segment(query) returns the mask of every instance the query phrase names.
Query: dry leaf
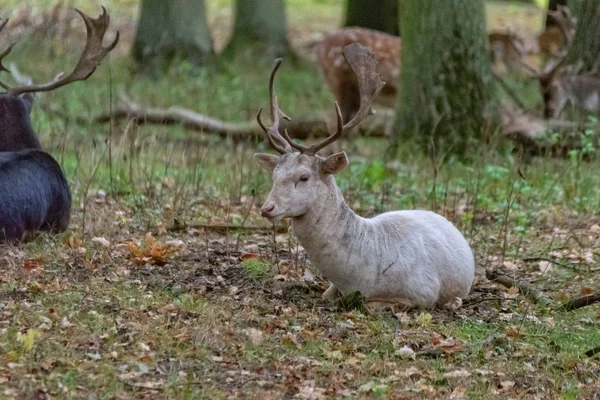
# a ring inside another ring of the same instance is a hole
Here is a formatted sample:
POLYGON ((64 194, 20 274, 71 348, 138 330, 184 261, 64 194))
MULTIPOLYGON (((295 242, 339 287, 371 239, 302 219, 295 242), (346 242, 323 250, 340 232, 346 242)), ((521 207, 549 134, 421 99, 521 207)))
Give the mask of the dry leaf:
POLYGON ((399 356, 400 358, 405 359, 415 359, 416 356, 414 350, 408 346, 407 347, 406 345, 401 348, 395 351, 395 354, 399 356))
POLYGON ((449 372, 443 374, 444 377, 447 378, 467 378, 471 376, 471 374, 469 371, 463 370, 457 370, 449 372))
POLYGON ((505 334, 510 337, 516 337, 520 336, 520 332, 519 328, 513 325, 509 325, 505 330, 505 334))
POLYGON ((92 240, 93 243, 97 243, 106 248, 110 247, 110 243, 106 238, 102 237, 94 237, 92 240))
POLYGON ((254 328, 248 328, 243 330, 244 333, 248 336, 250 340, 253 344, 257 344, 261 342, 263 337, 263 333, 261 330, 254 328))
POLYGON ((166 264, 171 256, 176 253, 180 246, 172 245, 174 244, 162 243, 153 237, 150 232, 146 234, 143 246, 139 246, 132 241, 127 243, 127 246, 130 252, 132 260, 135 264, 142 265, 147 265, 145 264, 161 266, 166 264))
POLYGON ((539 269, 542 274, 546 273, 550 271, 552 267, 550 262, 546 261, 540 261, 538 265, 539 265, 539 269))

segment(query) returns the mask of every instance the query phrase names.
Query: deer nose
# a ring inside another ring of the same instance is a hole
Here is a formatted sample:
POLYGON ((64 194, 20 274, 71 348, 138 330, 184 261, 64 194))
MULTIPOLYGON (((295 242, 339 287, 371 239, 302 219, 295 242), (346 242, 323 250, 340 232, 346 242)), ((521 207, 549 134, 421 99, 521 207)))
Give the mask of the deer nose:
POLYGON ((271 214, 270 213, 274 210, 275 206, 273 205, 264 205, 261 209, 261 215, 264 217, 270 217, 271 214))

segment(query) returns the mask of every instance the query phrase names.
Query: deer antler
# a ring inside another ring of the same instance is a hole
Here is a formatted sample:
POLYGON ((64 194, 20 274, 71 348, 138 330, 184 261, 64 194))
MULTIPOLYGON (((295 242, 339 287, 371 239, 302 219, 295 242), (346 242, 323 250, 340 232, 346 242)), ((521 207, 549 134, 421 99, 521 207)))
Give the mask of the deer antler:
POLYGON ((303 146, 292 141, 285 130, 285 138, 290 145, 297 149, 302 153, 308 155, 314 155, 320 150, 339 139, 344 133, 356 126, 371 112, 371 107, 374 99, 379 93, 385 84, 376 71, 376 60, 374 55, 366 48, 357 43, 353 43, 344 47, 343 54, 355 75, 358 81, 360 100, 360 106, 354 117, 344 125, 340 109, 336 101, 335 105, 337 120, 337 129, 335 133, 318 143, 308 146, 303 146))
POLYGON ((548 82, 551 81, 565 61, 574 41, 576 25, 576 18, 572 16, 570 10, 566 7, 558 6, 557 10, 548 12, 549 16, 555 20, 559 29, 562 33, 565 39, 565 46, 557 55, 549 60, 543 68, 537 68, 531 65, 522 57, 518 61, 528 70, 532 73, 532 77, 544 82, 548 82))
MULTIPOLYGON (((5 71, 10 73, 10 72, 2 63, 3 59, 11 52, 14 45, 14 43, 10 45, 9 45, 7 49, 6 49, 1 53, 0 54, 0 72, 5 71)), ((8 19, 3 19, 5 20, 0 20, 0 32, 1 32, 8 22, 8 19)), ((9 86, 0 80, 0 87, 5 88, 3 89, 8 90, 9 86)))
POLYGON ((551 80, 566 60, 569 52, 574 42, 576 22, 576 18, 572 16, 571 12, 567 7, 559 6, 556 11, 549 12, 549 14, 556 22, 565 39, 565 45, 558 55, 552 58, 544 67, 537 77, 541 79, 551 80))
POLYGON ((264 125, 261 118, 262 108, 259 111, 257 115, 257 122, 264 131, 271 146, 280 153, 284 154, 292 152, 292 148, 290 146, 283 138, 279 132, 279 123, 282 117, 283 118, 289 121, 291 119, 278 107, 278 99, 274 92, 274 82, 275 76, 282 62, 282 58, 276 58, 270 75, 269 86, 270 110, 272 122, 271 126, 268 127, 264 125))
MULTIPOLYGON (((12 87, 0 81, 0 85, 10 94, 16 96, 26 93, 50 91, 73 82, 86 80, 95 70, 102 60, 110 51, 114 49, 120 39, 118 31, 115 38, 108 47, 104 47, 102 43, 110 21, 110 17, 107 13, 105 8, 102 6, 102 13, 99 17, 95 19, 88 16, 79 10, 76 10, 84 21, 86 27, 87 35, 86 44, 78 62, 74 69, 68 76, 64 77, 62 73, 56 76, 51 82, 44 84, 12 87)), ((1 63, 3 58, 12 50, 12 45, 0 55, 0 70, 8 71, 1 63)), ((6 23, 6 21, 0 25, 0 31, 6 23)))

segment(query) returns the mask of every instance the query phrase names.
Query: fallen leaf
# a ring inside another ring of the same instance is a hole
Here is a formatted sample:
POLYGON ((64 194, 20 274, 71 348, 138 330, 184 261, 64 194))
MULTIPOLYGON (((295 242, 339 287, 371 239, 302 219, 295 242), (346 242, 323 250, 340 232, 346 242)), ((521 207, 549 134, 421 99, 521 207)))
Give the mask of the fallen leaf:
POLYGON ((360 386, 358 389, 359 392, 365 392, 382 391, 387 389, 387 386, 379 382, 375 381, 370 381, 360 386))
POLYGON ((471 376, 472 374, 468 371, 458 369, 460 370, 456 370, 445 373, 442 375, 446 378, 467 378, 471 376))
POLYGON ((254 258, 255 259, 259 259, 261 258, 260 254, 254 253, 243 253, 240 258, 243 260, 254 258))
POLYGON ((503 263, 504 268, 505 268, 512 271, 517 270, 519 269, 518 264, 513 261, 509 260, 505 260, 503 263))
POLYGON ((102 237, 94 237, 92 240, 93 243, 97 243, 106 248, 110 247, 110 243, 106 238, 102 237))
POLYGON ((416 355, 414 350, 410 347, 405 345, 401 348, 395 351, 396 355, 403 359, 415 359, 416 355))
POLYGON ((466 397, 467 387, 465 386, 457 386, 452 392, 448 398, 450 400, 460 400, 468 398, 466 397))
POLYGON ((514 299, 518 297, 519 293, 519 289, 516 287, 511 287, 505 292, 504 293, 504 297, 508 299, 514 299))
POLYGON ((431 314, 427 313, 420 313, 416 318, 416 320, 417 324, 423 327, 425 327, 431 324, 433 318, 431 314))
POLYGON ((34 345, 36 340, 42 336, 42 333, 38 331, 33 329, 29 329, 26 334, 17 333, 17 339, 22 345, 24 352, 30 352, 34 345))
POLYGON ((263 338, 263 333, 261 330, 254 328, 248 328, 243 330, 244 333, 248 336, 250 340, 253 344, 257 344, 261 342, 263 338))
POLYGON ((581 296, 585 296, 590 295, 595 293, 595 291, 593 289, 585 287, 580 290, 580 294, 581 296))
POLYGON ((550 271, 552 267, 551 268, 551 263, 547 261, 540 261, 538 265, 539 267, 540 272, 544 274, 550 271))
POLYGON ((514 325, 509 325, 505 330, 505 334, 510 337, 519 337, 521 334, 519 328, 514 325))
POLYGON ((506 380, 505 381, 501 381, 499 385, 499 389, 501 389, 501 391, 507 391, 514 387, 515 386, 515 382, 514 381, 506 380))

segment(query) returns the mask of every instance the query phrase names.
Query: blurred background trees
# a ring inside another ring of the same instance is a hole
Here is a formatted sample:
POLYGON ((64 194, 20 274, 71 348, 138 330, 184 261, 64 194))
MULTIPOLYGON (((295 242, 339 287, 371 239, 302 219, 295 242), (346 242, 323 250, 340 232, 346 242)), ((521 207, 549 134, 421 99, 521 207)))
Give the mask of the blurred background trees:
POLYGON ((138 64, 145 67, 152 66, 167 66, 175 59, 180 58, 188 60, 196 66, 212 65, 215 60, 211 35, 207 22, 205 4, 204 0, 140 0, 140 14, 132 50, 133 57, 138 64))
POLYGON ((347 27, 357 26, 376 30, 398 36, 400 35, 399 16, 399 0, 379 0, 375 1, 361 0, 347 0, 345 4, 345 17, 344 26, 347 27))
POLYGON ((274 58, 287 56, 291 54, 291 49, 287 37, 287 21, 285 4, 283 0, 235 0, 235 19, 232 36, 225 50, 225 57, 238 56, 244 56, 248 58, 265 58, 270 60, 274 58))
POLYGON ((483 0, 472 0, 456 2, 441 2, 434 0, 404 1, 401 8, 402 50, 397 115, 394 133, 396 140, 411 138, 416 139, 424 149, 431 143, 438 149, 465 155, 473 142, 484 139, 491 130, 490 125, 494 120, 494 103, 492 98, 490 69, 483 0))
POLYGON ((572 49, 569 55, 569 62, 575 64, 578 68, 578 72, 584 72, 597 71, 600 66, 600 0, 569 0, 568 5, 573 15, 577 20, 576 33, 572 49))

